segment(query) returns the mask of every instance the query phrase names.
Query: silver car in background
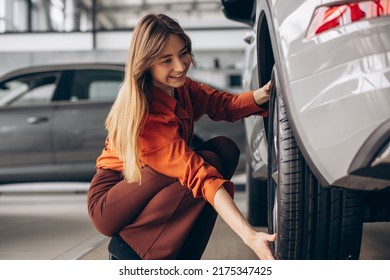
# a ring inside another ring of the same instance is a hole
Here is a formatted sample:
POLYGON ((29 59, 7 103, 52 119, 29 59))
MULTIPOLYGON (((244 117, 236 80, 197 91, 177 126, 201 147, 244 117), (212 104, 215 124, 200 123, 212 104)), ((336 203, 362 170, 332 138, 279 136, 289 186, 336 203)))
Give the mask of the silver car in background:
POLYGON ((26 68, 9 73, 0 78, 0 183, 26 182, 37 181, 89 181, 95 173, 95 162, 103 147, 106 136, 104 121, 115 98, 122 80, 124 67, 120 65, 108 64, 70 64, 68 65, 57 65, 26 68))
POLYGON ((249 198, 249 219, 253 224, 262 225, 268 224, 269 231, 278 233, 274 248, 277 259, 359 259, 363 222, 390 221, 390 0, 331 1, 309 0, 282 1, 260 0, 222 0, 225 15, 230 19, 246 23, 254 28, 244 36, 248 46, 246 54, 246 65, 243 82, 246 89, 255 89, 272 79, 273 85, 268 118, 252 117, 245 120, 248 159, 247 170, 249 198))

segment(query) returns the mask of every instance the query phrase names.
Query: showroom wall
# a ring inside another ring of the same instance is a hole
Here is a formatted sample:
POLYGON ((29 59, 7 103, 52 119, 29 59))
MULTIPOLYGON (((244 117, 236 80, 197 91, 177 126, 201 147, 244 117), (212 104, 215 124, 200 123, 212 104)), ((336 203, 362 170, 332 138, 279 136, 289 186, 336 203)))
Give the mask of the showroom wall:
POLYGON ((248 29, 247 26, 226 19, 222 11, 220 0, 185 0, 181 1, 157 0, 136 0, 116 1, 112 2, 103 0, 59 0, 55 1, 39 0, 0 0, 0 75, 15 69, 37 65, 84 62, 89 63, 101 62, 112 63, 125 63, 132 30, 139 19, 145 14, 151 12, 163 12, 178 20, 182 26, 192 39, 194 51, 198 67, 191 70, 193 76, 207 82, 208 80, 217 86, 239 91, 239 76, 243 70, 244 52, 245 44, 243 38, 248 29))

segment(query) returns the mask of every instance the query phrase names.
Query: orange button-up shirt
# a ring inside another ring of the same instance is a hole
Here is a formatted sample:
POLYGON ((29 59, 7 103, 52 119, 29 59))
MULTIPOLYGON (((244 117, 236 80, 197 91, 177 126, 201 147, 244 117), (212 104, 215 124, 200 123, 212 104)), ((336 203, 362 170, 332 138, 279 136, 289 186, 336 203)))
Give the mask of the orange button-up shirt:
MULTIPOLYGON (((151 92, 151 100, 143 129, 140 134, 140 159, 144 165, 149 166, 164 175, 178 179, 182 185, 188 187, 193 193, 194 197, 203 197, 213 205, 215 192, 223 185, 229 193, 233 196, 233 183, 227 180, 212 166, 206 162, 189 147, 193 136, 194 122, 206 114, 214 121, 223 120, 232 122, 244 117, 255 114, 266 116, 268 112, 254 102, 252 91, 241 94, 233 94, 217 90, 187 78, 185 84, 181 87, 176 89, 176 99, 154 86, 151 92)), ((106 140, 106 146, 97 160, 97 168, 104 168, 123 172, 123 164, 114 151, 110 149, 106 140)))

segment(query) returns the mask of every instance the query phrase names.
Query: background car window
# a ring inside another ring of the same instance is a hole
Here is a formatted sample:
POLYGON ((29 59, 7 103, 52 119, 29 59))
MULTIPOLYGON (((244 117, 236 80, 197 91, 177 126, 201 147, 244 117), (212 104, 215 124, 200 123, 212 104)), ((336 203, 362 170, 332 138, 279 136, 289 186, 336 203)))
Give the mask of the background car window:
POLYGON ((10 104, 11 106, 28 105, 43 105, 50 104, 55 88, 55 84, 49 84, 47 85, 42 85, 29 91, 29 92, 23 95, 19 98, 10 104))
POLYGON ((121 83, 121 81, 95 81, 90 84, 89 89, 89 99, 92 101, 111 101, 115 100, 116 97, 121 83))
POLYGON ((29 75, 18 77, 12 80, 6 82, 0 85, 0 106, 10 106, 10 107, 26 105, 41 105, 50 104, 51 101, 56 88, 56 84, 58 77, 58 73, 40 73, 42 74, 29 75))
POLYGON ((28 86, 27 84, 20 81, 16 81, 12 80, 13 81, 6 82, 0 85, 0 107, 3 106, 7 105, 8 103, 16 98, 28 90, 28 86))
POLYGON ((120 86, 122 82, 123 73, 119 71, 101 70, 80 70, 74 72, 73 84, 72 83, 70 100, 74 102, 81 100, 89 101, 93 102, 106 101, 114 101, 117 95, 120 86))

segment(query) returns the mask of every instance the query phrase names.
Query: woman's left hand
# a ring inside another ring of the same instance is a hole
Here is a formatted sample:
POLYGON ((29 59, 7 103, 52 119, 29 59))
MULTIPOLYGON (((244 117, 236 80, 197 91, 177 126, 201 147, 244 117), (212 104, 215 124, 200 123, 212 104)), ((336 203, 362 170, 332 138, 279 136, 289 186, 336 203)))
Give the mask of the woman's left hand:
POLYGON ((257 105, 261 105, 265 103, 269 100, 270 94, 271 85, 271 81, 268 82, 268 83, 261 88, 258 89, 253 92, 253 94, 254 100, 257 105))

